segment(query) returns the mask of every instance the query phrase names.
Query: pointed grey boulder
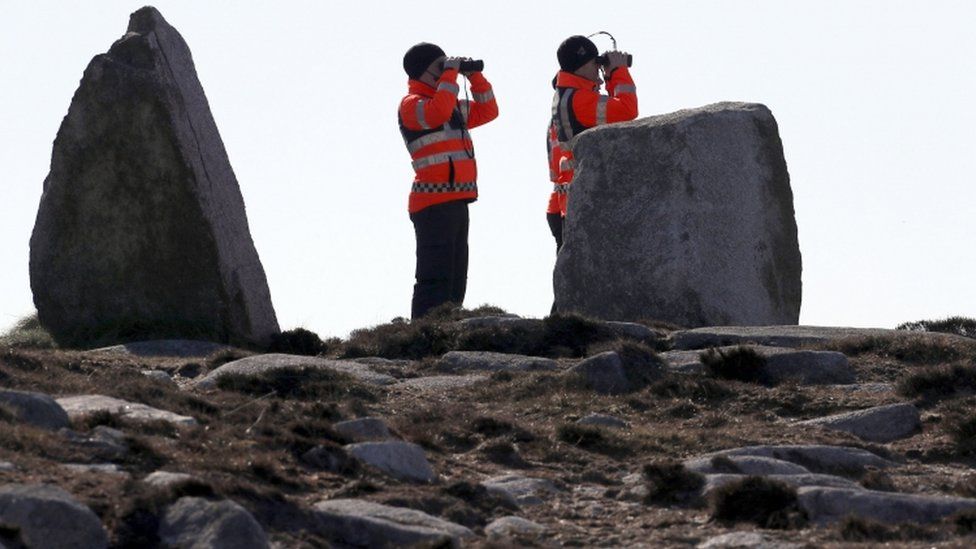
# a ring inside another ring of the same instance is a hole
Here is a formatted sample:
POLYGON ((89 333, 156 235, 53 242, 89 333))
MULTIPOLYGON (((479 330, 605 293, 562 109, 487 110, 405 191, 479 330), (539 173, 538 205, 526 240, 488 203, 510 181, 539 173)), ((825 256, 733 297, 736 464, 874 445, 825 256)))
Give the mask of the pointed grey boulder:
POLYGON ((61 342, 77 345, 108 340, 127 341, 152 338, 189 339, 264 344, 279 330, 264 271, 250 235, 243 198, 185 41, 154 7, 145 7, 132 14, 126 34, 89 64, 55 139, 51 163, 30 243, 30 279, 40 321, 61 342))

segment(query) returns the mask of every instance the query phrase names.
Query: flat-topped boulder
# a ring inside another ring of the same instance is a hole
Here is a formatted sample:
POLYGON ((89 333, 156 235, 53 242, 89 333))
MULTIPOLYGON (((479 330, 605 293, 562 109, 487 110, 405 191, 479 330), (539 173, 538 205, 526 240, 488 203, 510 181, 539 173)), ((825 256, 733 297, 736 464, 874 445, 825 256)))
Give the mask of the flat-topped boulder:
POLYGON ((251 237, 242 194, 198 76, 191 53, 182 36, 151 6, 132 13, 126 33, 104 54, 95 56, 87 67, 55 139, 51 161, 30 242, 30 283, 41 324, 60 342, 81 347, 97 341, 157 338, 182 338, 265 345, 279 330, 264 271, 251 237))
POLYGON ((199 422, 194 418, 155 408, 139 403, 131 402, 103 395, 79 395, 56 399, 71 418, 83 417, 98 412, 107 412, 134 421, 163 421, 183 426, 194 426, 199 422))
POLYGON ((300 355, 278 354, 262 354, 248 357, 227 363, 214 370, 194 383, 197 388, 206 389, 215 388, 220 377, 231 374, 238 375, 257 375, 267 372, 284 369, 323 369, 348 375, 358 381, 375 385, 387 385, 395 383, 396 379, 388 375, 377 373, 367 365, 352 361, 341 361, 300 355))
POLYGON ((822 525, 839 521, 851 515, 889 524, 897 524, 906 522, 925 523, 935 522, 955 513, 966 510, 976 510, 976 499, 957 497, 907 494, 866 490, 858 490, 823 487, 803 487, 798 489, 798 501, 801 508, 812 522, 822 525))
POLYGON ((554 370, 558 369, 558 364, 555 360, 547 358, 504 353, 480 351, 450 351, 442 356, 438 364, 439 367, 447 371, 457 372, 466 371, 531 371, 554 370))
POLYGON ((490 492, 498 495, 518 505, 540 505, 546 501, 542 498, 558 493, 559 489, 553 482, 547 479, 527 477, 514 474, 506 474, 485 479, 481 484, 490 492))
POLYGON ((572 147, 577 164, 554 275, 556 310, 611 320, 633 321, 650 318, 685 326, 794 324, 798 321, 801 301, 801 262, 790 182, 776 121, 767 107, 752 103, 723 103, 591 129, 575 137, 572 147))
POLYGON ((801 465, 811 471, 819 473, 850 472, 860 472, 869 467, 882 469, 892 466, 893 462, 866 450, 842 446, 818 445, 758 445, 724 450, 700 456, 704 458, 744 456, 768 457, 801 465))
POLYGON ((419 445, 397 440, 366 442, 351 444, 344 447, 345 452, 366 464, 376 468, 398 479, 426 483, 435 481, 437 477, 426 457, 425 453, 419 445))
MULTIPOLYGON (((754 351, 765 359, 765 375, 772 384, 790 381, 805 385, 846 384, 855 382, 855 373, 846 356, 840 352, 828 351, 795 350, 788 348, 759 345, 741 345, 754 351)), ((660 354, 671 370, 687 373, 708 373, 701 359, 702 350, 678 350, 660 354)), ((730 352, 738 346, 714 347, 719 352, 730 352)))
POLYGON ((475 537, 474 533, 466 527, 430 515, 421 511, 355 499, 322 500, 314 505, 314 510, 317 530, 331 539, 356 547, 460 547, 463 541, 475 537))
POLYGON ((191 340, 153 340, 147 341, 134 342, 91 350, 90 352, 125 356, 146 357, 202 358, 219 351, 230 349, 227 345, 207 341, 191 340))
POLYGON ((921 416, 919 411, 914 405, 907 403, 897 403, 844 413, 798 422, 799 425, 819 426, 827 429, 848 432, 862 439, 874 442, 889 442, 910 436, 921 429, 921 416))
POLYGON ((671 336, 673 347, 678 350, 698 349, 745 344, 749 343, 767 346, 786 347, 818 346, 847 339, 864 337, 899 338, 946 339, 971 345, 975 342, 970 338, 952 334, 873 328, 864 328, 782 325, 771 325, 769 326, 712 326, 672 332, 671 336))
MULTIPOLYGON (((772 474, 763 476, 769 480, 782 482, 795 488, 811 486, 838 488, 853 490, 863 489, 860 485, 846 478, 834 475, 807 473, 800 474, 772 474)), ((749 475, 735 474, 707 474, 702 492, 706 497, 714 491, 728 484, 745 479, 749 475)))

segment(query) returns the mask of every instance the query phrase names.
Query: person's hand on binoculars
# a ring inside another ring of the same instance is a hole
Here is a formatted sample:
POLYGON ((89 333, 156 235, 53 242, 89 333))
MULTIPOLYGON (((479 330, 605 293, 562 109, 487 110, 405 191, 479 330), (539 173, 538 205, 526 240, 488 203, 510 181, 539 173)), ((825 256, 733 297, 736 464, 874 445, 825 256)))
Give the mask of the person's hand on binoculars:
MULTIPOLYGON (((461 74, 465 77, 469 77, 475 71, 461 71, 461 74)), ((470 57, 464 57, 460 58, 463 61, 472 61, 474 60, 470 57)))
POLYGON ((606 69, 607 73, 612 72, 615 68, 627 66, 627 60, 628 54, 625 52, 611 51, 606 53, 607 63, 606 69))
POLYGON ((465 58, 459 57, 447 57, 444 62, 443 66, 443 70, 453 69, 458 71, 460 64, 465 58))

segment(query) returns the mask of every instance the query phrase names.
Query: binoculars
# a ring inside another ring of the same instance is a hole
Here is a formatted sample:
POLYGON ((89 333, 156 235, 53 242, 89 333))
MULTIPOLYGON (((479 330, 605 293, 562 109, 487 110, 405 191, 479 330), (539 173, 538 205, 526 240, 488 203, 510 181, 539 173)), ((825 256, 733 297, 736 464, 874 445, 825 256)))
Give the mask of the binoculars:
POLYGON ((460 62, 459 68, 459 72, 479 72, 483 71, 484 67, 484 60, 465 60, 460 62))
MULTIPOLYGON (((604 53, 596 58, 597 64, 603 67, 605 67, 609 64, 608 61, 607 53, 604 53)), ((633 56, 630 54, 626 54, 626 63, 627 67, 631 67, 632 65, 633 56)))

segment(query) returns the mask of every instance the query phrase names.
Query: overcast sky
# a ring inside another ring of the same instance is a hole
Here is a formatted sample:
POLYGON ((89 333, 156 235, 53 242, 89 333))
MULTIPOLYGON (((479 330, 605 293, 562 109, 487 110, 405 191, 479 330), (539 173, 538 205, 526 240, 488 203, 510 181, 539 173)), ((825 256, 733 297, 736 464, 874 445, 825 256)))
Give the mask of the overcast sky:
MULTIPOLYGON (((802 324, 892 327, 900 322, 953 315, 976 316, 976 175, 976 32, 976 3, 961 1, 676 1, 428 3, 404 2, 215 2, 159 0, 155 5, 187 41, 245 198, 252 235, 266 271, 281 328, 303 326, 327 336, 409 315, 414 265, 414 234, 405 208, 412 171, 396 125, 396 107, 406 88, 401 56, 412 43, 432 40, 451 54, 483 58, 500 107, 499 119, 472 132, 478 156, 480 200, 471 206, 468 307, 489 302, 521 315, 542 316, 549 310, 554 247, 544 216, 550 186, 542 142, 549 115, 556 46, 567 36, 607 30, 632 54, 642 117, 729 100, 767 104, 778 121, 793 188, 803 266, 802 324)), ((125 1, 71 2, 0 0, 0 162, 3 188, 0 213, 0 329, 33 311, 28 274, 28 245, 55 135, 87 63, 124 33, 130 13, 143 4, 125 1)))

